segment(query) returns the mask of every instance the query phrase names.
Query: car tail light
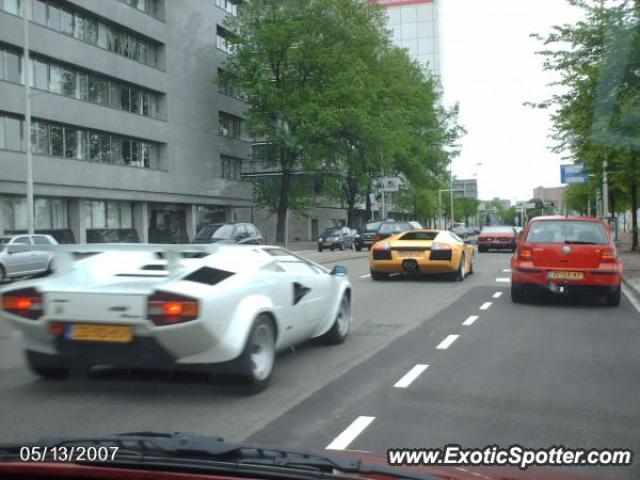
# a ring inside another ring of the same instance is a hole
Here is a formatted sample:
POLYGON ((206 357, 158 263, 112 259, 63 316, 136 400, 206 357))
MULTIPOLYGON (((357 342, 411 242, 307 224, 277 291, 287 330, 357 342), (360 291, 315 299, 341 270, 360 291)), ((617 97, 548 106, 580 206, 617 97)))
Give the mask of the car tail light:
POLYGON ((600 261, 603 262, 607 263, 612 262, 616 262, 616 257, 611 249, 603 249, 601 252, 600 261))
POLYGON ((165 292, 156 292, 148 298, 148 318, 157 326, 169 325, 183 323, 197 319, 199 314, 199 305, 197 300, 186 296, 165 292))
POLYGON ((26 288, 7 292, 2 295, 2 309, 7 312, 21 317, 36 320, 42 316, 43 310, 42 294, 34 288, 26 288))
POLYGON ((532 258, 533 256, 533 252, 531 248, 525 247, 520 247, 518 250, 518 258, 521 259, 527 260, 532 258))
POLYGON ((433 242, 431 248, 432 251, 436 250, 437 251, 447 250, 451 250, 452 248, 450 244, 439 242, 433 242))

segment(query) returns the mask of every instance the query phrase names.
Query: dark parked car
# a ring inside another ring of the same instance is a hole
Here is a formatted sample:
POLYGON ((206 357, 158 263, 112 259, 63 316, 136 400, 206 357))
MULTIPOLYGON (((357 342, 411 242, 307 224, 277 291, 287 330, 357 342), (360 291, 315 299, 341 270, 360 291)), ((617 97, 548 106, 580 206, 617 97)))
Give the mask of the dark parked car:
POLYGON ((385 222, 381 221, 374 221, 368 223, 364 225, 360 231, 360 236, 355 241, 355 249, 359 251, 363 248, 370 248, 375 242, 375 236, 380 226, 385 222))
POLYGON ((416 229, 408 222, 383 222, 380 226, 374 237, 375 242, 382 240, 392 235, 406 231, 416 229))
POLYGON ((354 244, 355 236, 349 227, 343 226, 345 227, 330 227, 326 229, 318 239, 318 251, 320 252, 327 248, 333 250, 337 249, 342 250, 346 248, 353 248, 354 244))
POLYGON ((232 224, 216 223, 214 224, 207 224, 201 227, 195 237, 192 243, 198 244, 209 243, 223 243, 228 244, 232 243, 243 244, 264 244, 264 238, 256 226, 249 223, 238 223, 232 224))

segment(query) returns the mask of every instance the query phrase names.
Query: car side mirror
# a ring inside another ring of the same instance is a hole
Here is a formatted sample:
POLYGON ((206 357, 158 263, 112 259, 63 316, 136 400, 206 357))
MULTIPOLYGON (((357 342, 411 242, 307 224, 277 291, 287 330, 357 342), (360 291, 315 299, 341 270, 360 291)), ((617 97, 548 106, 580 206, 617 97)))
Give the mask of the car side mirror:
POLYGON ((347 276, 348 272, 346 266, 337 265, 333 267, 334 268, 330 271, 330 275, 345 277, 347 276))

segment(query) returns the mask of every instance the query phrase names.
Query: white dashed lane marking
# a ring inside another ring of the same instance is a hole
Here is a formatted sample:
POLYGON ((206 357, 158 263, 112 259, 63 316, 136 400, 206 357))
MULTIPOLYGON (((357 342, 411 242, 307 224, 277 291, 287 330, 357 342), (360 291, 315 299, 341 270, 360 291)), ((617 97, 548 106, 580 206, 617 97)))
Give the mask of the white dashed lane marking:
POLYGON ((470 315, 462 324, 462 325, 467 326, 471 326, 479 317, 475 315, 470 315))
POLYGON ((481 310, 486 310, 491 307, 492 303, 493 302, 485 302, 478 308, 481 310))
POLYGON ((449 335, 435 348, 438 349, 447 349, 458 339, 460 335, 455 335, 451 334, 453 335, 449 335))
POLYGON ((370 272, 369 274, 365 274, 360 276, 360 278, 367 278, 371 276, 370 272))
POLYGON ((511 281, 511 279, 507 277, 497 277, 496 280, 496 282, 501 283, 510 283, 511 281))
POLYGON ((361 432, 365 430, 370 423, 376 418, 374 417, 364 416, 360 416, 355 420, 325 448, 331 450, 345 450, 361 432))
POLYGON ((501 297, 503 292, 495 292, 492 297, 495 298, 499 298, 501 297))
POLYGON ((429 365, 421 364, 417 364, 398 381, 394 385, 395 388, 406 388, 410 386, 413 381, 429 367, 429 365))
POLYGON ((509 268, 505 268, 507 269, 502 269, 502 272, 509 273, 511 272, 511 269, 509 268))

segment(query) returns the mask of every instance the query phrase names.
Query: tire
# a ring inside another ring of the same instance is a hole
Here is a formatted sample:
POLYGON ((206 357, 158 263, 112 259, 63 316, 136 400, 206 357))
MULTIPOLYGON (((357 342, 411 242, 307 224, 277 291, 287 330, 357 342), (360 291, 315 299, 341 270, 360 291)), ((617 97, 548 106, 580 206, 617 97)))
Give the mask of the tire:
POLYGON ((513 303, 523 303, 525 300, 525 294, 524 287, 520 284, 516 282, 512 282, 511 287, 511 299, 513 303))
POLYGON ((478 251, 479 253, 483 253, 486 252, 486 248, 483 246, 478 246, 478 251))
POLYGON ((358 252, 362 251, 362 245, 360 245, 356 247, 356 249, 358 252))
POLYGON ((318 252, 322 252, 323 250, 323 249, 320 245, 318 248, 318 252))
POLYGON ((389 274, 382 272, 377 272, 372 270, 370 271, 371 275, 371 278, 375 281, 383 281, 388 279, 389 278, 389 274))
POLYGON ((460 264, 457 270, 452 276, 452 280, 455 282, 460 282, 464 281, 465 275, 465 264, 466 256, 467 255, 463 254, 460 261, 460 264))
POLYGON ((344 343, 349 333, 352 320, 351 306, 349 296, 345 293, 341 299, 335 321, 330 330, 325 333, 321 338, 324 343, 330 345, 336 345, 344 343))
POLYGON ((474 256, 472 256, 470 262, 469 272, 468 274, 470 275, 474 273, 474 256))
POLYGON ((274 324, 270 316, 266 314, 260 314, 256 319, 243 351, 238 359, 239 366, 242 372, 241 376, 247 383, 248 389, 250 393, 257 393, 262 391, 268 386, 273 372, 273 368, 275 361, 275 341, 276 337, 274 324))
POLYGON ((610 306, 617 306, 620 304, 621 298, 621 288, 619 285, 615 290, 607 294, 606 295, 605 300, 607 305, 610 306))
POLYGON ((68 377, 70 372, 70 368, 64 365, 57 356, 27 350, 26 355, 27 363, 32 372, 45 379, 56 380, 62 380, 68 377))
POLYGON ((342 241, 339 245, 338 249, 340 250, 338 251, 344 251, 345 247, 343 242, 342 241))
POLYGON ((0 267, 0 284, 4 283, 7 279, 6 273, 4 268, 1 264, 0 267))

